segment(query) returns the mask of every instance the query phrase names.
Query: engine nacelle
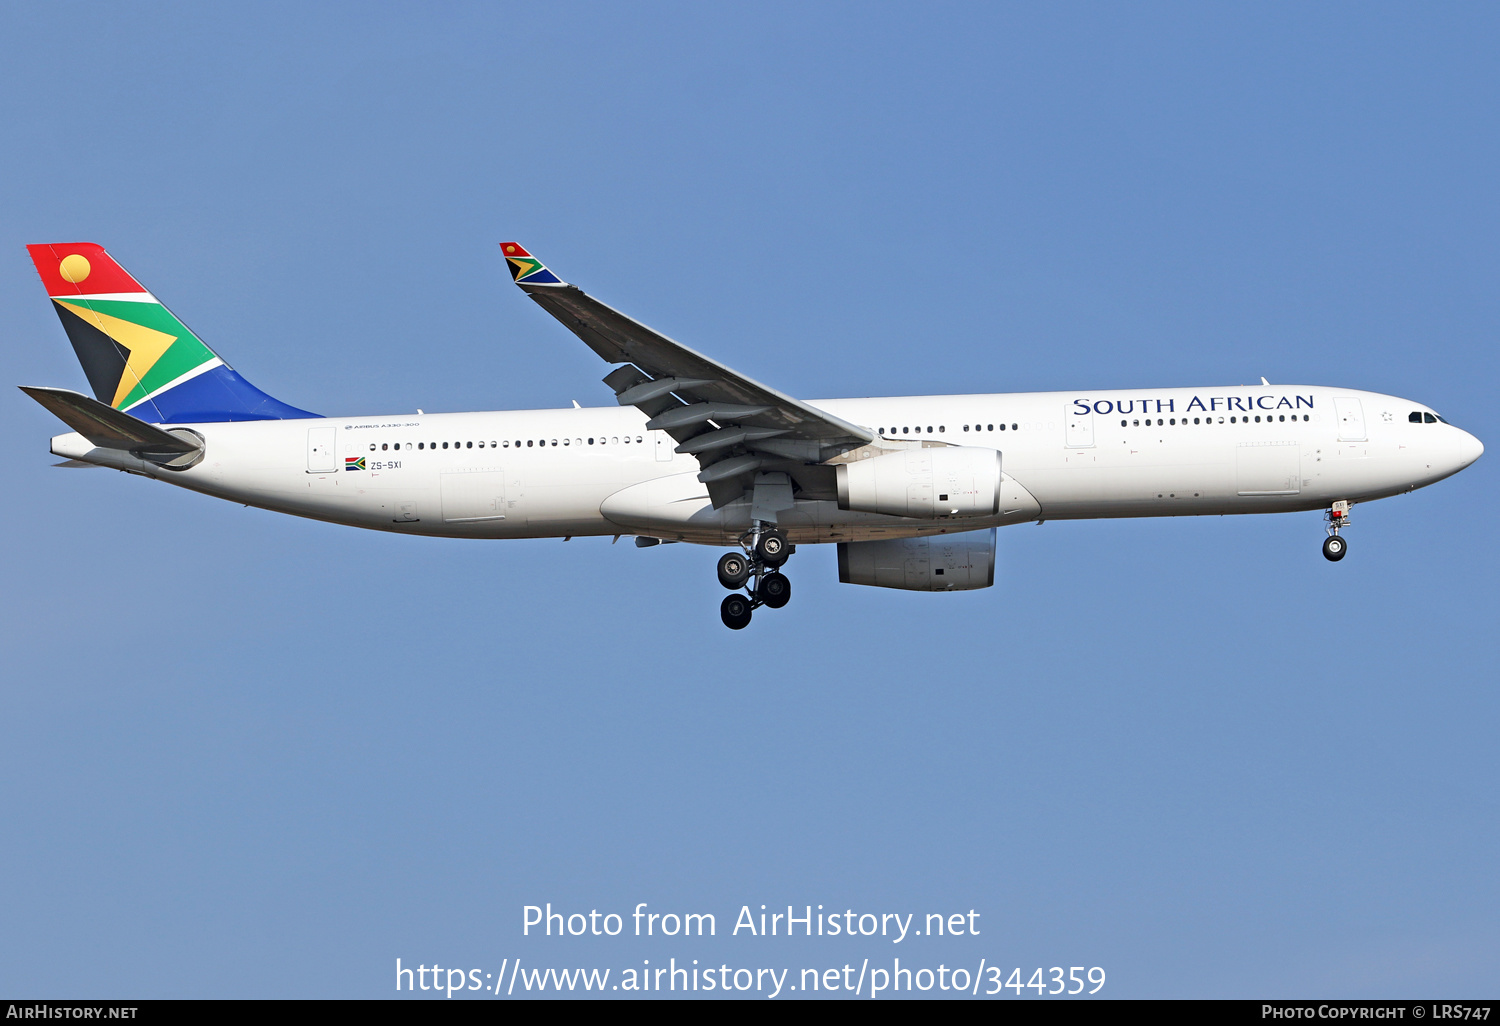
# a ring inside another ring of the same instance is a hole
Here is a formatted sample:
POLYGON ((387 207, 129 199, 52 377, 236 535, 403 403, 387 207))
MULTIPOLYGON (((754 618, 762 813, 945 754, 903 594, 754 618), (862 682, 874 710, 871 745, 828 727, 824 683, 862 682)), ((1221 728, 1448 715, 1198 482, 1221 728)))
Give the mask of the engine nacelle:
POLYGON ((836 466, 839 509, 917 518, 992 516, 999 511, 1002 475, 1000 451, 979 447, 949 446, 903 450, 859 462, 836 466))
POLYGON ((988 530, 947 535, 837 544, 837 554, 840 582, 916 591, 952 591, 981 589, 993 585, 995 564, 995 528, 988 530))

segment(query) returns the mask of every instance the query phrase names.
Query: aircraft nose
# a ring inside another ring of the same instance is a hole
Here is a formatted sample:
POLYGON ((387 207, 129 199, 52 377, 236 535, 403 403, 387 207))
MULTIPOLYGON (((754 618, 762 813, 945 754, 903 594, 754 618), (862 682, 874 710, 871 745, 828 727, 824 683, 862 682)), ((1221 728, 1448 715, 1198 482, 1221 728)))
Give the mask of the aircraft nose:
POLYGON ((1477 460, 1484 453, 1484 447, 1478 438, 1466 431, 1459 431, 1461 437, 1458 447, 1460 469, 1465 468, 1477 460))

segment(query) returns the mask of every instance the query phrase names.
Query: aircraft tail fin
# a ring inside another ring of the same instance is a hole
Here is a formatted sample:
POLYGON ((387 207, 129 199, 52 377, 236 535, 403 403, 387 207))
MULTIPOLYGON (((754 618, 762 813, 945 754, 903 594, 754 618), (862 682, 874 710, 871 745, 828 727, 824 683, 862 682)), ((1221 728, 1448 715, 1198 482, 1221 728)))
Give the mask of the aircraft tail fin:
POLYGON ((319 416, 278 401, 242 378, 96 243, 28 245, 31 257, 98 401, 115 411, 127 411, 134 419, 150 423, 177 423, 309 418, 319 416))

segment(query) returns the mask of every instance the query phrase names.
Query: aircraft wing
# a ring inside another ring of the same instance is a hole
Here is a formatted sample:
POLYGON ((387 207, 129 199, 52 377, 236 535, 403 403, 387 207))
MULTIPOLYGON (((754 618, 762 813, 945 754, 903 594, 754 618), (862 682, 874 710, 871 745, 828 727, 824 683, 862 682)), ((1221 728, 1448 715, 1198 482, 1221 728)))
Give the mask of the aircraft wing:
POLYGON ((739 498, 758 472, 788 472, 805 494, 825 492, 833 468, 811 469, 847 450, 874 441, 875 434, 760 383, 649 328, 560 279, 516 242, 507 242, 501 246, 516 284, 608 362, 622 365, 604 378, 621 404, 639 407, 649 418, 647 428, 664 431, 678 442, 676 452, 694 454, 702 467, 698 479, 706 484, 716 508, 739 498))

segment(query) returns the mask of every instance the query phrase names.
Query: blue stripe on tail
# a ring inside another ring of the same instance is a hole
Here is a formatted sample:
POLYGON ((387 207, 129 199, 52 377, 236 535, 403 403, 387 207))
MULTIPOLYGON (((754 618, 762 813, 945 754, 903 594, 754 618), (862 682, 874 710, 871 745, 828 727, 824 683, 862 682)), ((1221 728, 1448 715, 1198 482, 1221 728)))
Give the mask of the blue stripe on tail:
POLYGON ((320 418, 320 415, 292 407, 261 391, 228 366, 219 365, 130 408, 127 413, 152 423, 202 423, 265 420, 320 418))

